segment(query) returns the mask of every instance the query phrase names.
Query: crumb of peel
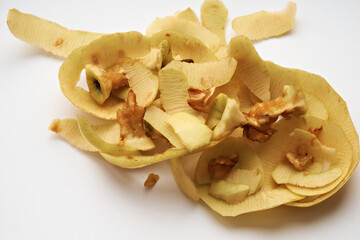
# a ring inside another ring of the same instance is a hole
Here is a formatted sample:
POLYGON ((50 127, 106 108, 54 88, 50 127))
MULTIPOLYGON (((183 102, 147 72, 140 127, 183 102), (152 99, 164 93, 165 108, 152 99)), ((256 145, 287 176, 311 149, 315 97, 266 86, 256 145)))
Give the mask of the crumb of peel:
POLYGON ((54 119, 56 120, 53 120, 48 129, 51 131, 55 132, 56 134, 59 130, 59 124, 60 120, 58 119, 54 119))
POLYGON ((147 178, 145 182, 144 181, 144 186, 146 187, 150 187, 155 185, 159 179, 159 175, 152 173, 150 173, 147 178))

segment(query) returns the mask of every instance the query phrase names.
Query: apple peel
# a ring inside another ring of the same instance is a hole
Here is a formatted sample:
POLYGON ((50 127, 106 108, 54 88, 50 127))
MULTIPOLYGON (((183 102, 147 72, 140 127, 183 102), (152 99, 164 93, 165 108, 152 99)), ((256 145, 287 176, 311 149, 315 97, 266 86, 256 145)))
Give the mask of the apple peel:
POLYGON ((275 12, 260 11, 252 14, 239 17, 233 19, 232 24, 232 28, 237 34, 245 36, 252 40, 260 40, 281 35, 291 30, 295 26, 296 4, 293 2, 288 2, 286 6, 283 10, 275 12))

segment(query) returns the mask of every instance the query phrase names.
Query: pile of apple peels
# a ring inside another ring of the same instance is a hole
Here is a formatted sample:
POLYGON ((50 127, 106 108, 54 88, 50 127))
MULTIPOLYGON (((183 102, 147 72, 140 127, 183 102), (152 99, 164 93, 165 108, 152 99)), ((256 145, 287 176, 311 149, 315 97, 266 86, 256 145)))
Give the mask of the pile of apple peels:
POLYGON ((285 34, 294 27, 296 7, 291 1, 282 11, 272 12, 263 11, 233 19, 232 29, 239 34, 226 43, 225 30, 229 12, 220 0, 205 0, 201 7, 201 22, 190 8, 166 17, 155 19, 148 28, 145 35, 135 32, 104 34, 69 30, 57 24, 14 9, 9 11, 7 23, 11 32, 17 37, 65 59, 59 71, 59 79, 62 92, 75 106, 88 113, 104 120, 105 124, 91 125, 86 117, 80 115, 75 119, 54 119, 49 128, 80 150, 98 152, 107 162, 123 168, 138 168, 170 159, 171 170, 180 189, 194 201, 201 199, 215 211, 224 216, 236 216, 240 214, 272 208, 283 204, 299 207, 313 206, 331 196, 343 186, 353 173, 359 161, 359 140, 345 102, 322 77, 301 70, 284 68, 271 62, 262 60, 251 42, 285 34), (193 178, 188 176, 184 169, 181 157, 202 151, 193 178), (78 85, 84 70, 88 89, 84 89, 78 85))

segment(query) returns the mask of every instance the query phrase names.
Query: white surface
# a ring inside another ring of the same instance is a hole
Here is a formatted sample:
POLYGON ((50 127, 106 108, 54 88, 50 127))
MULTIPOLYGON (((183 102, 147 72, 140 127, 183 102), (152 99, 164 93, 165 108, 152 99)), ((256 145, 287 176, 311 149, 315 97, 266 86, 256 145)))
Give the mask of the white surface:
MULTIPOLYGON (((247 214, 234 218, 222 218, 203 204, 194 203, 180 192, 174 182, 167 162, 137 170, 120 169, 107 163, 97 155, 85 153, 74 148, 47 129, 53 118, 75 117, 79 111, 61 94, 57 76, 62 60, 13 37, 6 26, 7 9, 14 8, 51 20, 69 28, 108 33, 135 30, 144 33, 147 25, 157 16, 162 17, 191 6, 198 14, 202 0, 168 1, 155 0, 109 1, 72 0, 52 1, 20 1, 1 0, 0 5, 0 80, 1 84, 0 117, 0 146, 2 153, 0 159, 0 239, 239 239, 355 239, 360 232, 360 183, 359 169, 341 190, 332 197, 319 205, 305 209, 281 207, 266 211, 247 214), (150 172, 158 173, 161 179, 154 188, 149 191, 144 189, 143 182, 150 172)), ((360 99, 359 63, 360 47, 360 1, 308 1, 298 1, 297 21, 295 29, 289 35, 256 43, 255 47, 263 58, 284 66, 298 68, 323 75, 346 101, 356 127, 360 131, 360 110, 358 106, 360 99)), ((225 0, 231 18, 263 9, 272 11, 282 9, 286 4, 286 0, 272 1, 235 1, 225 0)), ((229 38, 232 34, 229 20, 229 38)))

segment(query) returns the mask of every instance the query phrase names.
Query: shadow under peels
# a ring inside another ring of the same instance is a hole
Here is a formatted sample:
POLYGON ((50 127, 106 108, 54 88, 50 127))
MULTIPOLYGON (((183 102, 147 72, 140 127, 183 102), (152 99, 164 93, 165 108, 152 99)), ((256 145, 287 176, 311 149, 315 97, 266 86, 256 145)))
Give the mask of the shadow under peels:
POLYGON ((16 47, 21 48, 21 51, 15 51, 11 56, 12 59, 7 59, 15 62, 24 61, 24 60, 40 56, 44 56, 51 59, 57 60, 63 62, 64 60, 64 58, 54 55, 53 54, 33 45, 25 43, 23 43, 20 45, 16 47))
MULTIPOLYGON (((219 222, 225 226, 230 228, 259 229, 267 230, 280 229, 294 225, 310 225, 323 220, 324 219, 336 215, 337 212, 341 210, 342 203, 349 194, 349 183, 342 188, 338 192, 328 199, 314 206, 310 207, 302 208, 286 206, 281 206, 271 209, 263 211, 248 213, 235 217, 223 217, 209 209, 207 210, 211 211, 211 215, 219 222)), ((202 205, 207 208, 206 204, 202 202, 202 205)))

